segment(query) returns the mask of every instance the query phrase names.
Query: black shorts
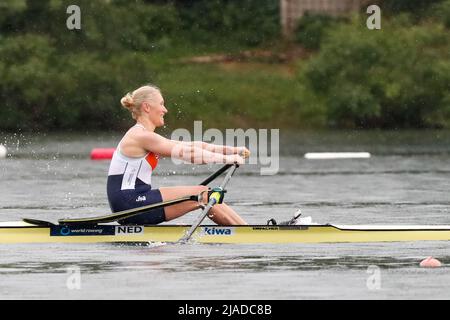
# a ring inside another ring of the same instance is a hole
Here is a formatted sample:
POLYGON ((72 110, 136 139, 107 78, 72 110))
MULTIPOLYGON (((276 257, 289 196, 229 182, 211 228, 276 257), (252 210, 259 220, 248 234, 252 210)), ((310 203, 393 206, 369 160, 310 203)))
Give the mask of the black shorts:
MULTIPOLYGON (((159 189, 152 189, 148 186, 147 186, 129 190, 119 190, 115 191, 108 187, 108 199, 112 212, 117 212, 141 207, 163 201, 161 193, 159 189)), ((166 220, 164 208, 160 208, 152 209, 147 212, 144 212, 132 217, 120 220, 119 224, 128 224, 151 225, 162 223, 166 220)))

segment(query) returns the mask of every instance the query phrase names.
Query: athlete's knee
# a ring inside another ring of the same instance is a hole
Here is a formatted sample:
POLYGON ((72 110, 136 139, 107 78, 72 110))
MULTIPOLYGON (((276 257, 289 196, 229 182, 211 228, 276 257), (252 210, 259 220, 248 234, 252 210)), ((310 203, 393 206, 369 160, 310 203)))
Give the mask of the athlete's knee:
POLYGON ((197 186, 200 192, 208 191, 209 190, 208 186, 197 186))

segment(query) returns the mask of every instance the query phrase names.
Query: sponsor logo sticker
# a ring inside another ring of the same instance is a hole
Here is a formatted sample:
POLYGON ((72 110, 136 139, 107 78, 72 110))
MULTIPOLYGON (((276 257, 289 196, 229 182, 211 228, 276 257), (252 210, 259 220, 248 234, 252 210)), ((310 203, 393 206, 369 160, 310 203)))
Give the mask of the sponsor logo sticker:
POLYGON ((232 227, 203 227, 203 234, 206 235, 212 235, 229 236, 234 234, 234 228, 232 227))
POLYGON ((53 236, 97 236, 114 235, 114 226, 88 226, 84 227, 74 226, 53 226, 50 230, 50 235, 53 236))
POLYGON ((145 195, 143 196, 139 196, 136 198, 136 202, 141 202, 146 201, 146 196, 145 195))

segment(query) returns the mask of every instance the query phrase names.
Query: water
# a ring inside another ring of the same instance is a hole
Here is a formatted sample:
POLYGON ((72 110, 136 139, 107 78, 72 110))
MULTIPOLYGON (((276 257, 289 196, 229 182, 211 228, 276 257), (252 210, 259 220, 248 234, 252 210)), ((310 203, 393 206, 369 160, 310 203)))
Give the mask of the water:
MULTIPOLYGON (((0 245, 0 298, 7 299, 311 299, 450 299, 449 242, 416 242, 412 243, 256 245, 154 244, 146 246, 103 244, 32 244, 0 245), (444 265, 438 269, 421 269, 418 263, 427 256, 436 256, 444 265), (71 270, 80 270, 80 289, 70 287, 71 270), (375 276, 379 287, 372 283, 375 276)), ((270 218, 286 220, 299 208, 317 222, 351 224, 387 223, 410 224, 449 224, 450 154, 450 132, 444 131, 406 132, 381 132, 281 133, 280 173, 275 176, 260 176, 258 165, 242 166, 231 181, 226 199, 249 223, 263 223, 270 218), (305 160, 303 153, 315 151, 368 151, 374 155, 369 159, 347 160, 305 160)), ((0 221, 16 220, 25 217, 54 221, 62 217, 96 215, 108 212, 105 185, 109 161, 90 161, 88 154, 93 147, 114 147, 120 136, 105 133, 93 135, 5 135, 2 143, 6 145, 13 156, 0 161, 0 221)), ((156 186, 196 184, 219 166, 176 166, 163 159, 153 180, 156 186)), ((190 223, 196 214, 189 214, 179 219, 180 223, 190 223)))

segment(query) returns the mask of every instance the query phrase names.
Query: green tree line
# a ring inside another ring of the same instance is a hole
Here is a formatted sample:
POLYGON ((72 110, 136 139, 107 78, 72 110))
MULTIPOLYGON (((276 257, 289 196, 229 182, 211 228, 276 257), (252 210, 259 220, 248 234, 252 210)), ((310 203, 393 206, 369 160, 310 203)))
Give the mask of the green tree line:
POLYGON ((419 1, 415 0, 379 1, 382 11, 382 30, 370 31, 365 27, 366 11, 350 17, 333 18, 321 15, 306 15, 299 22, 294 41, 310 53, 288 63, 285 69, 274 61, 248 63, 248 70, 243 67, 229 70, 214 64, 192 64, 181 62, 182 58, 215 53, 235 54, 245 50, 283 51, 286 45, 280 38, 279 0, 179 0, 175 1, 81 0, 75 2, 81 9, 81 30, 68 30, 66 26, 66 8, 74 2, 63 0, 12 0, 0 3, 0 130, 100 130, 121 128, 130 124, 130 117, 119 105, 120 99, 126 92, 151 81, 161 87, 170 108, 167 122, 174 126, 192 126, 192 120, 201 119, 211 126, 263 126, 300 128, 311 127, 413 128, 450 126, 450 76, 449 56, 450 0, 419 1))
POLYGON ((297 41, 312 49, 318 50, 316 55, 298 69, 298 78, 301 84, 301 100, 304 108, 309 109, 318 125, 331 127, 370 128, 441 128, 450 126, 450 1, 399 1, 384 1, 382 25, 381 30, 374 31, 364 27, 366 15, 355 16, 346 20, 320 16, 305 16, 298 26, 297 41))
MULTIPOLYGON (((150 3, 142 1, 100 1, 81 0, 76 2, 81 9, 81 30, 70 30, 66 29, 67 8, 73 1, 28 0, 24 1, 12 1, 10 5, 3 8, 0 14, 0 128, 4 130, 65 129, 77 130, 86 128, 105 129, 123 126, 130 122, 126 112, 120 108, 118 101, 128 91, 148 82, 156 82, 168 72, 172 74, 171 81, 176 82, 178 74, 175 59, 187 55, 226 50, 237 50, 258 45, 278 34, 277 1, 270 1, 261 7, 256 0, 232 1, 201 1, 181 3, 172 2, 150 3)), ((195 114, 195 110, 186 110, 187 116, 195 114)), ((163 87, 170 94, 171 88, 163 87)))

